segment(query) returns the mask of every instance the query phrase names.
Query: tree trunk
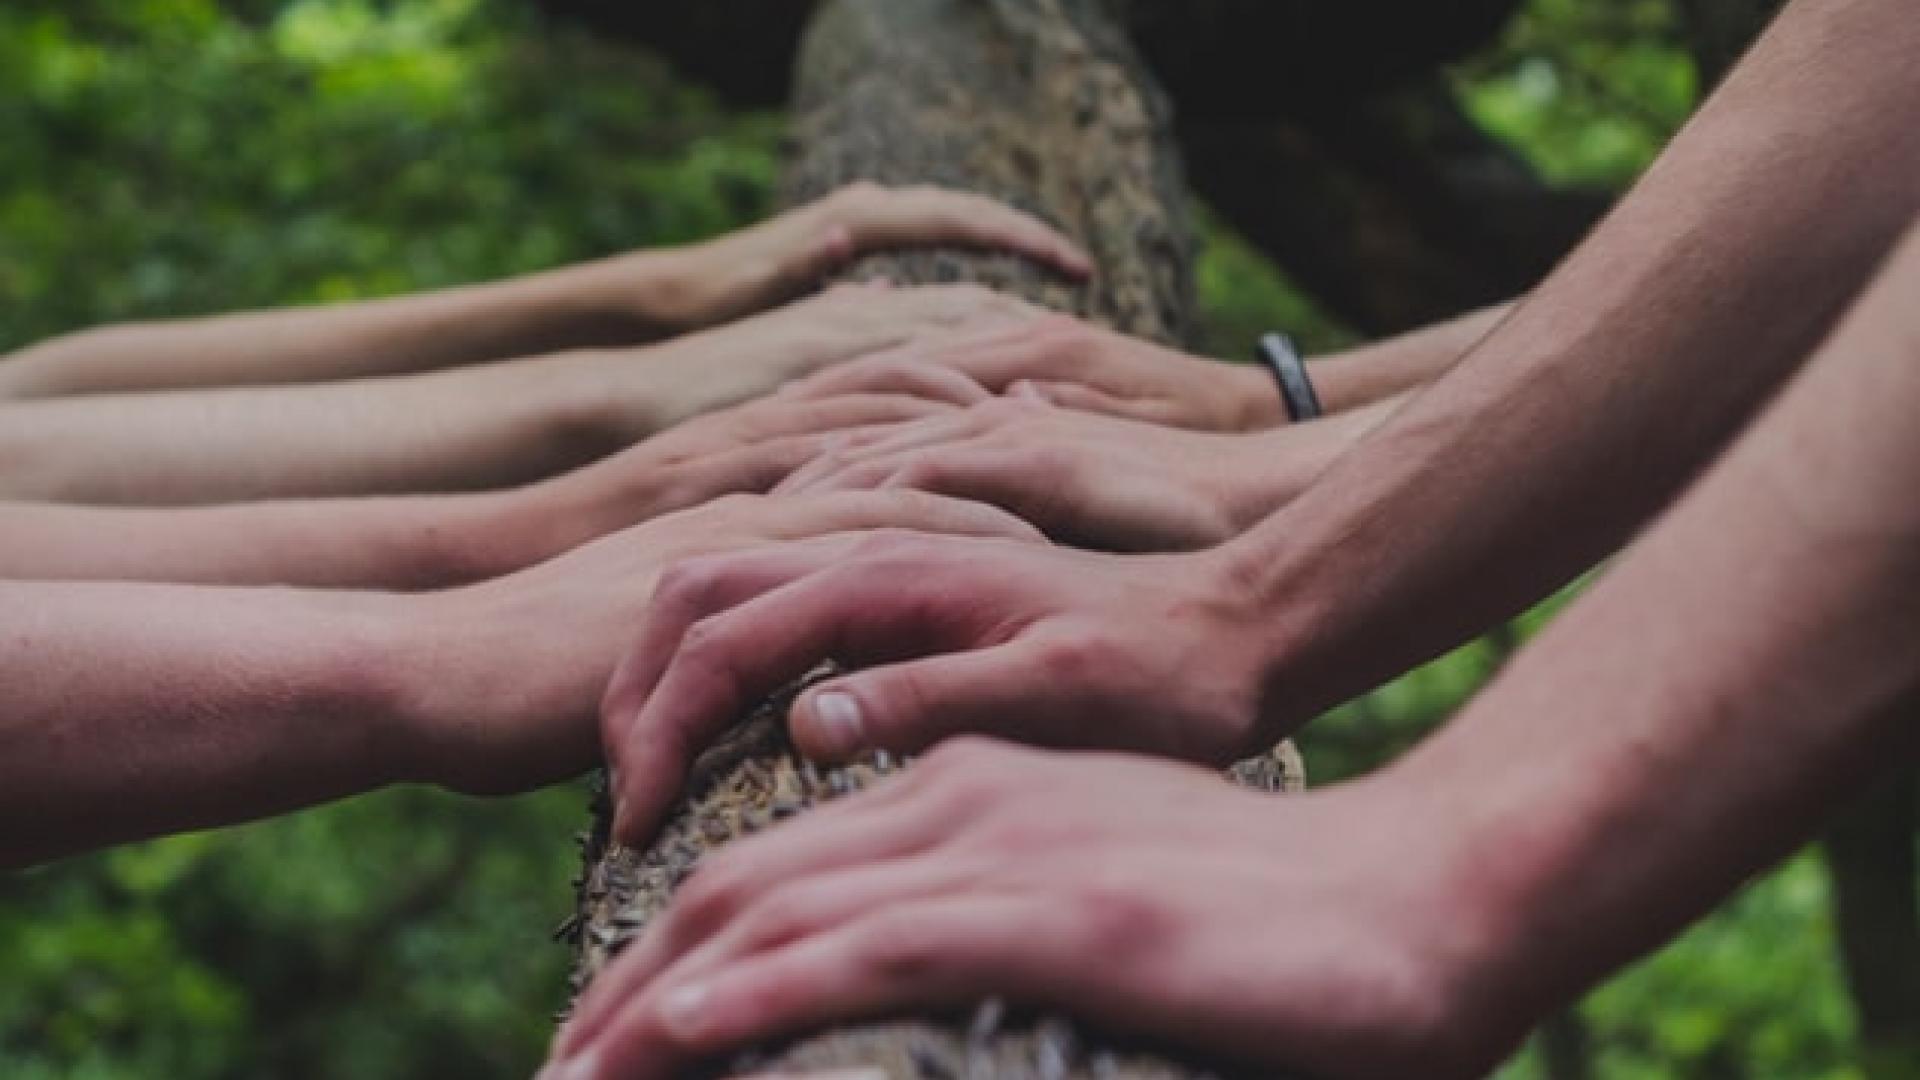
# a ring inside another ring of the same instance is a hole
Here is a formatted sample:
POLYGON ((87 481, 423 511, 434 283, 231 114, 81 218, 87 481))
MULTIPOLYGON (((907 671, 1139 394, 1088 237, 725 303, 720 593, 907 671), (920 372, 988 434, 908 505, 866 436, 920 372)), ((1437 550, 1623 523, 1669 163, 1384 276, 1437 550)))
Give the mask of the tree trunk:
MULTIPOLYGON (((944 251, 869 258, 851 276, 885 276, 902 283, 978 280, 1158 341, 1185 343, 1194 325, 1192 246, 1167 107, 1099 0, 832 0, 818 13, 802 50, 795 107, 796 153, 786 188, 791 201, 808 199, 859 178, 895 184, 936 183, 992 194, 1050 219, 1080 240, 1101 264, 1093 284, 1075 288, 1031 264, 1013 258, 944 251)), ((660 910, 703 852, 830 798, 864 787, 905 764, 882 753, 845 769, 818 770, 795 757, 783 731, 784 698, 760 709, 696 765, 684 800, 659 838, 644 852, 608 843, 604 800, 587 839, 578 911, 563 930, 578 946, 574 988, 581 988, 660 910)), ((894 1080, 993 1077, 1179 1078, 1214 1075, 1192 1057, 1143 1047, 1123 1034, 1080 1030, 1066 1016, 1022 1016, 985 1001, 964 1013, 847 1027, 713 1064, 713 1070, 875 1068, 894 1080)), ((1299 787, 1303 777, 1297 755, 1286 745, 1233 771, 1241 783, 1275 791, 1299 787)))

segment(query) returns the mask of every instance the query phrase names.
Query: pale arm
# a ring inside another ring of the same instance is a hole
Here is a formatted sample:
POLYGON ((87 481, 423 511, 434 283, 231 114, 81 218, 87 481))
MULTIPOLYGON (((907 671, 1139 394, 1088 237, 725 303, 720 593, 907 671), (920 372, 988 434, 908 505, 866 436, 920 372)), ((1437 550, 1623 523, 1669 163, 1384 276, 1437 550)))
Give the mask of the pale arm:
POLYGON ((1017 301, 971 287, 899 290, 845 288, 748 320, 640 350, 591 350, 423 374, 310 385, 113 394, 0 404, 0 498, 67 502, 174 505, 262 499, 489 489, 530 482, 602 457, 688 419, 765 394, 789 380, 936 327, 1020 317, 1025 310, 1017 301))
POLYGON ((396 622, 383 602, 369 596, 161 586, 14 583, 0 583, 0 674, 9 689, 0 719, 0 866, 14 866, 111 842, 260 816, 387 784, 400 778, 402 749, 391 721, 397 706, 396 622))
POLYGON ((314 382, 422 372, 475 362, 545 354, 586 347, 630 345, 710 327, 785 302, 809 288, 851 257, 882 248, 939 244, 999 248, 1025 255, 1073 276, 1086 274, 1088 259, 1061 235, 1034 218, 978 196, 927 188, 890 189, 858 183, 822 200, 728 235, 684 248, 637 252, 507 280, 397 298, 102 328, 60 337, 0 359, 0 400, 114 392, 314 382))
POLYGON ((1418 330, 1317 357, 1308 357, 1308 370, 1324 410, 1331 415, 1393 398, 1424 386, 1446 373, 1499 325, 1516 306, 1518 301, 1468 313, 1418 330))
POLYGON ((1231 549, 1276 624, 1278 661, 1269 679, 1269 715, 1286 727, 1452 646, 1531 603, 1620 545, 1732 437, 1816 345, 1920 206, 1920 134, 1885 103, 1920 96, 1920 24, 1901 0, 1858 0, 1846 4, 1794 3, 1641 183, 1583 247, 1464 361, 1392 418, 1308 492, 1231 549))
POLYGON ((683 259, 672 252, 632 254, 502 281, 362 302, 257 311, 199 318, 122 324, 77 332, 34 345, 0 359, 0 401, 133 391, 306 383, 428 371, 478 362, 586 347, 638 344, 687 329, 665 314, 669 299, 682 291, 683 259))
POLYGON ((892 528, 1031 539, 1031 528, 992 508, 912 493, 856 493, 808 499, 724 498, 629 529, 508 577, 443 592, 416 595, 182 585, 0 581, 0 676, 8 690, 0 705, 0 867, 24 864, 114 842, 259 817, 397 782, 433 783, 476 794, 524 790, 581 772, 595 762, 595 709, 629 629, 650 604, 655 577, 673 559, 771 541, 892 528))
POLYGON ((111 580, 240 585, 422 589, 462 584, 508 574, 620 529, 729 494, 763 492, 853 428, 897 423, 954 412, 948 404, 900 395, 794 400, 776 395, 698 419, 573 472, 512 490, 454 494, 266 501, 191 507, 131 507, 0 501, 0 580, 111 580))

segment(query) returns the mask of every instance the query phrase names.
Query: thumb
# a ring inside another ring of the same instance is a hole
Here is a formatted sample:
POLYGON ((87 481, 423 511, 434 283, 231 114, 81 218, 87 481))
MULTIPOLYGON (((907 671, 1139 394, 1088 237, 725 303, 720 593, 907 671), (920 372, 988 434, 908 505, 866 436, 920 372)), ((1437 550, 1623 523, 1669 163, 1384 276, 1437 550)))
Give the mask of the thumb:
POLYGON ((978 651, 942 655, 872 668, 823 682, 799 697, 789 710, 791 736, 805 757, 826 762, 842 762, 874 749, 907 754, 923 750, 950 736, 978 733, 1031 742, 1041 735, 1034 724, 1049 712, 1038 693, 1009 690, 1025 681, 1013 670, 1020 645, 1009 643, 978 651))

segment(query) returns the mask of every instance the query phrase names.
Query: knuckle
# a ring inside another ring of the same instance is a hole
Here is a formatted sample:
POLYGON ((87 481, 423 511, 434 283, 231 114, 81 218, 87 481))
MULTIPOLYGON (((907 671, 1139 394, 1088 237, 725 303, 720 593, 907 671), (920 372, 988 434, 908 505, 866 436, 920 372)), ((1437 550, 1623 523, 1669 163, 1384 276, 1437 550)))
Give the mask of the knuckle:
POLYGON ((861 933, 854 949, 860 964, 888 983, 909 983, 917 981, 929 972, 939 956, 939 942, 917 921, 883 914, 872 920, 861 933))
POLYGON ((723 854, 709 856, 697 863, 693 872, 680 888, 673 901, 673 911, 695 926, 711 926, 730 919, 751 892, 748 879, 750 870, 738 859, 723 854))
POLYGON ((901 467, 897 474, 897 481, 905 490, 901 493, 909 497, 924 496, 929 490, 943 488, 950 478, 948 466, 940 458, 933 456, 919 456, 901 467))
POLYGON ((1082 886, 1076 900, 1076 921, 1086 938, 1086 944, 1096 955, 1119 956, 1153 951, 1175 930, 1175 919, 1145 891, 1116 882, 1096 880, 1082 886))
POLYGON ((717 615, 702 618, 692 624, 682 636, 676 659, 684 663, 703 669, 716 669, 720 666, 719 661, 726 651, 726 645, 729 635, 729 625, 725 616, 717 615))
POLYGON ((1098 678, 1106 666, 1106 643, 1099 633, 1091 628, 1078 627, 1054 634, 1037 647, 1036 660, 1045 678, 1069 685, 1085 685, 1098 678))
POLYGON ((926 773, 929 784, 937 785, 952 794, 965 796, 995 785, 999 766, 1003 763, 1007 748, 1004 744, 984 736, 963 734, 943 741, 924 757, 921 767, 926 773))
POLYGON ((721 573, 721 567, 715 558, 685 559, 672 563, 662 572, 655 590, 654 602, 657 607, 678 611, 693 611, 703 606, 707 597, 712 595, 721 573))
POLYGON ((979 403, 972 407, 972 416, 978 428, 982 430, 1012 426, 1023 422, 1038 411, 1032 403, 1015 398, 997 397, 979 403))

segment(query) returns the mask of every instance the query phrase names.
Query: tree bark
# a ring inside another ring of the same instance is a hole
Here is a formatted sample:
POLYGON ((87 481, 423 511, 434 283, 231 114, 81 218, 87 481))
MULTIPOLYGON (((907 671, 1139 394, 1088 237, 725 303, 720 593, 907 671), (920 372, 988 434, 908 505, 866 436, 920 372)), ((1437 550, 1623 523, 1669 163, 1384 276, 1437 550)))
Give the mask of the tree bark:
MULTIPOLYGON (((1075 236, 1101 263, 1095 282, 1075 288, 1027 261, 951 250, 873 258, 852 269, 853 277, 883 275, 902 283, 981 281, 1158 341, 1185 343, 1194 328, 1192 245, 1166 105, 1100 0, 832 0, 819 11, 802 51, 795 114, 796 150, 785 191, 791 201, 802 201, 859 178, 898 184, 933 182, 989 193, 1041 214, 1075 236)), ((797 758, 784 734, 784 696, 751 716, 695 766, 685 799, 659 838, 643 851, 609 843, 604 799, 588 836, 577 911, 562 931, 577 947, 575 990, 585 986, 664 904, 704 852, 833 797, 861 789, 906 764, 881 753, 845 769, 819 770, 797 758)), ((894 1080, 998 1078, 1179 1078, 1227 1075, 1195 1054, 1147 1047, 1123 1033, 1087 1031, 1063 1015, 1028 1015, 986 1001, 962 1013, 852 1026, 716 1062, 707 1076, 738 1069, 875 1068, 894 1080)), ((1299 758, 1285 745, 1234 770, 1237 781, 1275 792, 1302 784, 1299 758)))

